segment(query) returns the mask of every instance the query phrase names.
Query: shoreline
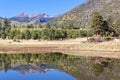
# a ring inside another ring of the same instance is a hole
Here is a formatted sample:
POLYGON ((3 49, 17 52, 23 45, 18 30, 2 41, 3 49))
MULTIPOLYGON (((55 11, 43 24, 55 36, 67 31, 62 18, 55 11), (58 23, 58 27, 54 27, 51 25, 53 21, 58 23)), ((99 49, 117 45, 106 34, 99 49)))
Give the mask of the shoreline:
POLYGON ((101 57, 116 58, 120 58, 120 42, 113 41, 97 43, 90 43, 86 42, 86 38, 78 38, 76 39, 63 40, 55 41, 45 41, 29 40, 24 40, 20 42, 13 42, 11 41, 13 40, 4 40, 0 39, 0 54, 4 54, 5 53, 9 54, 18 53, 43 53, 56 52, 60 52, 65 54, 81 56, 85 56, 88 57, 86 56, 97 57, 101 57), (10 41, 12 42, 10 43, 9 43, 10 41))

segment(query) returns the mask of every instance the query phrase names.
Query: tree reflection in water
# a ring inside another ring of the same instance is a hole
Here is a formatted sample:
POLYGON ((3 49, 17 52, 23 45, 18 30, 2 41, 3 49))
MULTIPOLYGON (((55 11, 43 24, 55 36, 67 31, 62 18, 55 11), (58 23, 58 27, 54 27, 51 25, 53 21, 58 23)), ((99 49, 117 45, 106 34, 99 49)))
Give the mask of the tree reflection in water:
POLYGON ((120 78, 120 59, 114 59, 98 57, 81 57, 68 55, 60 53, 54 53, 36 54, 28 53, 26 54, 0 54, 0 70, 5 70, 7 73, 7 70, 12 69, 20 72, 21 73, 25 74, 31 72, 45 72, 53 69, 57 69, 68 73, 70 74, 79 80, 119 80, 120 78))

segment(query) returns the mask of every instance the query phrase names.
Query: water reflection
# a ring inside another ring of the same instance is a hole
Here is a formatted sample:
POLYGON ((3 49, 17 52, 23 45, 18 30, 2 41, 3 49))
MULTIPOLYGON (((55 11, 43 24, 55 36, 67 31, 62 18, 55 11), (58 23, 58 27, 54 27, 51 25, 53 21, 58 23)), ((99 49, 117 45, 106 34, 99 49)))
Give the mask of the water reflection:
POLYGON ((8 54, 10 55, 6 54, 0 54, 0 80, 17 80, 15 79, 20 80, 78 80, 76 79, 67 73, 62 70, 58 69, 57 66, 59 65, 58 60, 62 61, 62 58, 66 58, 67 56, 68 55, 63 55, 60 53, 57 53, 53 54, 8 54))
POLYGON ((50 67, 49 65, 43 64, 38 65, 34 64, 29 64, 25 65, 21 65, 11 68, 11 70, 14 70, 22 74, 35 73, 45 73, 49 71, 51 71, 55 68, 50 67))
POLYGON ((51 67, 49 65, 43 64, 38 65, 34 64, 26 64, 24 65, 20 65, 12 68, 6 72, 4 70, 0 71, 0 80, 17 80, 15 79, 20 80, 76 80, 76 79, 64 72, 62 72, 51 67))
POLYGON ((119 80, 120 78, 120 59, 114 59, 98 57, 79 57, 67 55, 64 55, 60 53, 47 53, 45 54, 0 54, 0 80, 37 80, 119 80))

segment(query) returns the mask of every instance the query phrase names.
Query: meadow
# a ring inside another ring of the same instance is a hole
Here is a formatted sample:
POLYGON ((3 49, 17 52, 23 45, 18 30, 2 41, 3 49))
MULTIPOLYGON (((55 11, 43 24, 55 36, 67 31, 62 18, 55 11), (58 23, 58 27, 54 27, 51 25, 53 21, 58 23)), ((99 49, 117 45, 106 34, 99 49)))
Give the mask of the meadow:
POLYGON ((58 40, 54 40, 50 41, 42 40, 44 41, 32 40, 33 39, 29 40, 22 40, 19 42, 15 42, 12 40, 6 40, 0 39, 0 53, 31 53, 29 52, 34 53, 40 53, 45 52, 43 53, 52 52, 61 52, 67 54, 81 56, 88 56, 105 57, 116 58, 120 58, 120 44, 119 44, 120 42, 118 41, 112 40, 114 41, 108 41, 96 43, 94 42, 87 42, 87 38, 77 38, 75 39, 58 40))

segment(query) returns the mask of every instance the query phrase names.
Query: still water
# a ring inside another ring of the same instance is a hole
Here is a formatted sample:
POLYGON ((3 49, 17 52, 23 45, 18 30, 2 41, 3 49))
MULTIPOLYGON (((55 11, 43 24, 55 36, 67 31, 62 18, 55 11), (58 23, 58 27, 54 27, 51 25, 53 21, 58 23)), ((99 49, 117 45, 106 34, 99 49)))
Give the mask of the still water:
POLYGON ((0 54, 0 80, 120 80, 120 59, 116 59, 97 57, 82 57, 66 55, 61 53, 52 53, 38 54, 34 54, 28 53, 26 54, 0 54))

